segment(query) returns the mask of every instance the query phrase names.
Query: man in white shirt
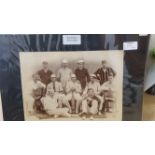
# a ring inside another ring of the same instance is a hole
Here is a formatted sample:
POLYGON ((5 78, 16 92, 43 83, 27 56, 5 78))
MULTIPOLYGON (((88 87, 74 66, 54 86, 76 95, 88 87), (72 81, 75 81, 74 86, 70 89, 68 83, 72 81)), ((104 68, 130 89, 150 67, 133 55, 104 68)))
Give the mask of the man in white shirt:
POLYGON ((71 81, 68 81, 66 85, 66 93, 67 93, 66 97, 68 101, 69 103, 69 101, 71 102, 72 112, 74 111, 75 108, 75 113, 77 114, 79 113, 79 109, 81 102, 82 99, 80 93, 81 95, 82 90, 80 82, 76 79, 76 75, 74 74, 72 74, 71 77, 71 81))
POLYGON ((71 112, 71 108, 69 102, 67 100, 65 95, 64 95, 62 86, 61 82, 57 81, 56 75, 54 74, 52 74, 51 77, 51 84, 50 82, 47 86, 47 91, 52 89, 53 91, 54 89, 55 95, 56 96, 59 98, 58 103, 59 103, 59 107, 63 107, 64 106, 68 107, 70 112, 71 112))
POLYGON ((95 94, 94 89, 90 88, 89 87, 87 94, 87 96, 83 98, 82 105, 82 114, 81 114, 84 120, 88 114, 89 116, 90 114, 90 119, 93 119, 96 114, 98 114, 99 110, 99 104, 100 100, 99 99, 95 94))
POLYGON ((27 100, 27 109, 29 113, 29 114, 33 114, 34 112, 38 112, 42 110, 42 106, 40 102, 41 97, 45 94, 45 90, 46 88, 45 84, 42 83, 40 78, 38 74, 33 74, 32 77, 33 80, 28 84, 27 95, 28 95, 27 100))
POLYGON ((54 90, 50 89, 52 90, 48 90, 46 96, 41 99, 41 101, 43 105, 44 109, 48 115, 53 116, 53 114, 56 119, 58 116, 70 117, 71 115, 67 112, 69 112, 69 109, 67 108, 59 108, 59 106, 58 99, 59 99, 57 95, 55 95, 54 90))
POLYGON ((63 60, 62 62, 62 66, 58 71, 57 75, 58 81, 59 79, 61 83, 64 90, 65 90, 66 84, 67 82, 71 80, 71 77, 72 71, 68 66, 68 61, 67 60, 63 60))
POLYGON ((87 85, 84 91, 83 96, 84 97, 85 97, 89 94, 87 94, 89 89, 93 89, 95 96, 100 100, 99 107, 99 115, 101 115, 101 111, 103 107, 103 103, 104 101, 103 97, 100 96, 101 88, 100 89, 100 84, 96 79, 96 75, 94 74, 90 74, 90 81, 87 85))
POLYGON ((112 106, 116 100, 115 95, 116 90, 115 85, 113 81, 113 76, 111 73, 108 77, 108 81, 106 82, 102 85, 101 86, 101 97, 102 95, 105 99, 105 101, 103 105, 103 111, 110 112, 112 111, 112 107, 114 106, 112 106))

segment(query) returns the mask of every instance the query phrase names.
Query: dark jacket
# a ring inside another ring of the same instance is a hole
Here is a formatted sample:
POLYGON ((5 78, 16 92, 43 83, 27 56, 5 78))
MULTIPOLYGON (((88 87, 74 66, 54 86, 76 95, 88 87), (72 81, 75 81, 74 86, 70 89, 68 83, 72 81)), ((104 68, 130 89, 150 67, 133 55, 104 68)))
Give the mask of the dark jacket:
POLYGON ((75 74, 77 78, 78 81, 79 79, 82 89, 85 89, 87 82, 91 81, 90 80, 89 74, 87 69, 85 68, 84 67, 81 71, 78 67, 75 71, 75 74))
POLYGON ((108 77, 111 73, 113 76, 113 78, 116 74, 115 71, 110 67, 106 67, 105 71, 106 69, 105 73, 102 68, 100 68, 93 74, 95 74, 97 78, 100 82, 101 86, 104 82, 108 81, 108 77))
POLYGON ((38 75, 40 76, 41 82, 45 84, 46 86, 51 82, 51 78, 52 72, 53 71, 49 70, 46 72, 42 69, 43 70, 38 71, 38 75))

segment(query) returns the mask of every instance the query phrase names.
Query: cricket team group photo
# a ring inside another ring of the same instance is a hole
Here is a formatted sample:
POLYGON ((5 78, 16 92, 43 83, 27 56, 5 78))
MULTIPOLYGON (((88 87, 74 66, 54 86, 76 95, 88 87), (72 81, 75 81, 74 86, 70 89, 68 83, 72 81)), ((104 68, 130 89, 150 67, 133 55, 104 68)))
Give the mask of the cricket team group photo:
MULTIPOLYGON (((119 107, 117 104, 118 90, 116 77, 120 74, 117 70, 117 67, 112 67, 115 66, 110 64, 106 58, 107 57, 102 56, 102 59, 98 60, 92 56, 89 60, 89 55, 79 56, 75 53, 76 59, 71 56, 62 56, 56 61, 58 64, 55 63, 51 64, 50 56, 47 61, 44 57, 40 58, 41 62, 37 61, 38 66, 34 70, 32 66, 31 74, 24 90, 25 96, 26 96, 24 108, 27 115, 31 117, 35 117, 38 119, 60 119, 64 118, 66 119, 77 118, 83 120, 90 119, 88 120, 101 119, 105 119, 111 115, 117 112, 119 107)), ((23 72, 27 72, 26 70, 23 72)))

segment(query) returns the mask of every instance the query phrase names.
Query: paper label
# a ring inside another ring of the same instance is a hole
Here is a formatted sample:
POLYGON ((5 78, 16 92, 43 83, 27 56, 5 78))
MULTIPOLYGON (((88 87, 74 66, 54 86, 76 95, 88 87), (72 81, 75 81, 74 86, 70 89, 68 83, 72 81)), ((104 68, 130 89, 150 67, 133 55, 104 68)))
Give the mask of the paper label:
POLYGON ((81 43, 81 35, 64 35, 62 36, 63 44, 64 45, 80 45, 81 43))
POLYGON ((123 45, 123 50, 137 50, 138 48, 138 42, 136 41, 132 41, 128 42, 124 42, 123 45))

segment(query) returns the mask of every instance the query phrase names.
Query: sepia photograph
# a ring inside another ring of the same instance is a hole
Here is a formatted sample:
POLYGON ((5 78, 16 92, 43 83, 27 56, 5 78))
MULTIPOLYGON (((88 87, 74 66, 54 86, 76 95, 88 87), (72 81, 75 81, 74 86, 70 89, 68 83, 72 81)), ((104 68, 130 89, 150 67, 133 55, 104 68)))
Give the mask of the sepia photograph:
POLYGON ((88 51, 66 52, 20 52, 20 62, 22 86, 23 102, 25 120, 122 120, 122 100, 123 78, 123 57, 124 59, 123 51, 113 50, 115 51, 88 51))

